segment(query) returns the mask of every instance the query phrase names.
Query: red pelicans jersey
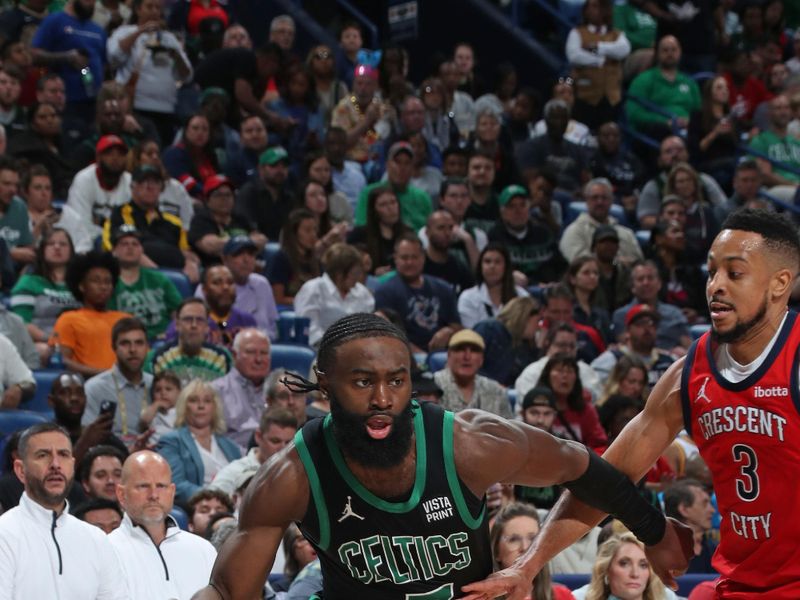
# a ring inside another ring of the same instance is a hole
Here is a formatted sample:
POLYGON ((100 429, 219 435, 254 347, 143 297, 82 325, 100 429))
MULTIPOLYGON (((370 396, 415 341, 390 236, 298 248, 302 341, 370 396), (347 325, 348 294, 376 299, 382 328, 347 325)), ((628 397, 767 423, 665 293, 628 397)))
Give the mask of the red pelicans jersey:
POLYGON ((739 600, 761 598, 772 600, 800 600, 800 391, 798 387, 798 358, 800 354, 800 323, 797 313, 789 311, 774 344, 761 366, 739 383, 724 380, 717 367, 713 354, 717 346, 707 332, 690 348, 682 373, 681 392, 685 427, 697 444, 701 454, 710 469, 721 515, 721 541, 713 557, 713 564, 722 577, 717 589, 721 598, 739 600))

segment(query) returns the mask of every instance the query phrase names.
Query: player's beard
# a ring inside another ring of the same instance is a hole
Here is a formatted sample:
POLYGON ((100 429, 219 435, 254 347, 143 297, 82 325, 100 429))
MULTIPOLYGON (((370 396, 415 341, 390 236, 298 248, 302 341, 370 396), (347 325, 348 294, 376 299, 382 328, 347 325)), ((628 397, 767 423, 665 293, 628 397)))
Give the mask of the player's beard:
POLYGON ((399 465, 409 452, 413 433, 413 410, 411 401, 400 414, 393 416, 392 429, 390 433, 385 439, 377 440, 370 437, 367 431, 366 421, 375 414, 363 415, 351 412, 342 407, 341 403, 331 394, 331 413, 333 421, 333 432, 336 441, 344 453, 352 460, 365 467, 388 468, 399 465))
POLYGON ((722 333, 718 332, 713 326, 711 332, 713 340, 717 343, 723 343, 728 344, 737 342, 744 338, 766 315, 767 307, 767 298, 765 293, 763 301, 756 314, 752 319, 745 321, 737 321, 736 325, 730 331, 722 333))

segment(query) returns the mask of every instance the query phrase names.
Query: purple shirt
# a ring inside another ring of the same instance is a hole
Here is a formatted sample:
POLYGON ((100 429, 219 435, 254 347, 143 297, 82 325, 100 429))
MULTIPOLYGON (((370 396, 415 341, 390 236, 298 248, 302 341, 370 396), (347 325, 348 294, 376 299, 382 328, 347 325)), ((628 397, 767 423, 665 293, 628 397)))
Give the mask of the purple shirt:
MULTIPOLYGON (((234 303, 234 308, 240 311, 253 316, 257 327, 267 333, 272 340, 276 340, 277 334, 276 324, 279 317, 271 285, 263 275, 254 273, 249 275, 247 282, 242 285, 236 284, 236 299, 234 303)), ((195 293, 196 297, 205 299, 202 285, 198 285, 195 293)))
MULTIPOLYGON (((222 326, 215 321, 209 316, 208 321, 209 329, 206 341, 213 344, 223 346, 230 350, 235 336, 238 331, 244 328, 258 327, 255 320, 251 315, 242 312, 234 308, 232 308, 228 319, 224 322, 222 326)), ((167 343, 177 340, 177 333, 174 318, 168 327, 165 335, 167 343)))

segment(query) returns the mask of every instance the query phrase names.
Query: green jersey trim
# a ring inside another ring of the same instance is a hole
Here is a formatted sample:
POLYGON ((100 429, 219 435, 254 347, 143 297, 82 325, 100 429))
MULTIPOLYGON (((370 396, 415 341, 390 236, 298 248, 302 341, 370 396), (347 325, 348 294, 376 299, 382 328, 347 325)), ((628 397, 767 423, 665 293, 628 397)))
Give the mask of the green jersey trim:
POLYGON ((473 530, 478 528, 484 522, 486 510, 485 502, 478 516, 473 518, 468 509, 457 474, 453 450, 453 441, 454 413, 445 410, 443 417, 443 446, 444 462, 447 480, 460 517, 466 526, 473 530))
POLYGON ((323 550, 327 550, 330 542, 330 524, 329 517, 320 480, 313 461, 303 437, 302 429, 297 431, 294 439, 295 447, 306 471, 313 500, 315 504, 319 526, 319 537, 318 544, 323 550))
POLYGON ((378 497, 364 487, 350 471, 334 438, 332 429, 333 425, 332 418, 330 414, 325 417, 323 427, 326 446, 340 475, 351 489, 365 501, 374 507, 385 512, 400 514, 408 512, 417 506, 424 490, 427 470, 427 455, 422 410, 415 402, 414 424, 416 443, 416 463, 415 482, 410 498, 404 502, 398 503, 389 502, 378 497))

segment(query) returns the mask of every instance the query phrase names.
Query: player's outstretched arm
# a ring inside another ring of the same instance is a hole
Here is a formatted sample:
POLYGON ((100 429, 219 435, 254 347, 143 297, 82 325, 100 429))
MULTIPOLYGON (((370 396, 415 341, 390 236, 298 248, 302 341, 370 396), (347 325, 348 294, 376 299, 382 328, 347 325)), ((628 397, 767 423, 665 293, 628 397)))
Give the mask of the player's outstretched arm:
POLYGON ((223 545, 213 567, 210 584, 193 596, 192 600, 257 600, 262 598, 262 592, 285 530, 291 522, 301 520, 306 511, 309 495, 308 482, 305 471, 292 443, 287 449, 274 456, 260 468, 248 488, 241 507, 238 528, 223 545))
MULTIPOLYGON (((562 483, 604 510, 594 509, 581 502, 571 493, 564 494, 531 547, 511 568, 494 574, 486 580, 465 586, 463 590, 470 593, 463 600, 474 600, 506 594, 509 600, 521 599, 529 592, 532 579, 547 561, 584 535, 604 517, 607 512, 616 513, 636 534, 637 522, 649 539, 648 554, 656 571, 668 585, 673 582, 669 572, 685 569, 691 554, 691 534, 688 529, 670 520, 658 530, 658 523, 646 515, 645 501, 637 494, 631 496, 632 482, 641 479, 682 427, 679 388, 683 359, 673 365, 654 388, 645 410, 630 423, 603 457, 630 479, 624 482, 606 466, 593 460, 593 468, 587 470, 590 460, 586 449, 574 443, 556 439, 541 432, 530 431, 521 424, 509 424, 515 429, 524 431, 525 435, 511 434, 507 442, 500 433, 503 424, 498 423, 481 427, 482 416, 472 422, 464 431, 477 428, 484 431, 478 437, 487 447, 476 444, 473 453, 495 452, 494 471, 507 482, 538 486, 562 483), (521 457, 504 449, 505 444, 516 446, 525 456, 521 457), (511 472, 498 468, 504 458, 511 467, 511 472), (620 506, 619 498, 628 498, 627 506, 620 506), (501 441, 490 441, 492 437, 499 437, 501 441), (612 488, 609 481, 616 481, 612 488)), ((481 456, 471 456, 472 465, 480 464, 481 456)))

